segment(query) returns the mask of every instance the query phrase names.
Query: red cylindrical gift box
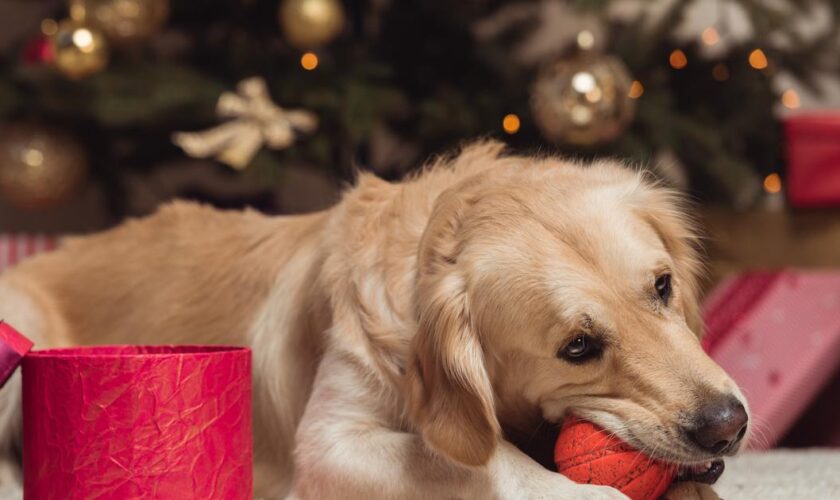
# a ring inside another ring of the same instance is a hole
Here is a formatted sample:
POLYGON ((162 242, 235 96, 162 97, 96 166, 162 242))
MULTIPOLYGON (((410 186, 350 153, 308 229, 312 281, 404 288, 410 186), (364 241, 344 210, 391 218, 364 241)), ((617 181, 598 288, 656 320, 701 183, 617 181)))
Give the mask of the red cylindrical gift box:
POLYGON ((33 351, 23 359, 24 495, 26 499, 117 499, 140 498, 171 499, 252 499, 251 357, 249 349, 217 346, 107 346, 33 351))
POLYGON ((787 186, 788 197, 792 205, 799 207, 828 206, 840 206, 840 110, 832 112, 811 113, 792 116, 785 119, 785 132, 788 163, 787 186))

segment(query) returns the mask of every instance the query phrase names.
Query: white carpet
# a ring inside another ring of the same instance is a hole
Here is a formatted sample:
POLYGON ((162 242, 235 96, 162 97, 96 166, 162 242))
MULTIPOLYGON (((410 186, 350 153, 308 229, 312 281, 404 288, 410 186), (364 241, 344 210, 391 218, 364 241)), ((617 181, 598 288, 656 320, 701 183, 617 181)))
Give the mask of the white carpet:
POLYGON ((724 500, 754 499, 759 500, 796 500, 800 499, 815 500, 840 499, 840 450, 815 449, 811 450, 776 450, 764 453, 749 453, 733 458, 726 459, 726 470, 714 488, 724 500))
MULTIPOLYGON (((747 454, 726 460, 726 470, 714 488, 724 500, 823 500, 840 499, 840 449, 834 451, 814 449, 801 451, 787 450, 776 450, 772 452, 747 454)), ((18 491, 0 489, 0 500, 20 500, 22 494, 18 491)))

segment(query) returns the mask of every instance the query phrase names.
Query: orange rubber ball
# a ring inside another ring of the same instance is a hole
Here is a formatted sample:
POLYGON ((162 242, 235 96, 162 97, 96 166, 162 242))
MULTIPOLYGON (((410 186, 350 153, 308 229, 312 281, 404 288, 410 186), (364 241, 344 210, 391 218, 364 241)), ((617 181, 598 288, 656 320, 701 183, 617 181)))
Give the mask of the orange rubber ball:
POLYGON ((633 500, 657 499, 668 489, 677 474, 677 466, 650 458, 592 423, 572 417, 567 417, 556 442, 554 458, 559 472, 575 482, 611 486, 619 490, 633 500))

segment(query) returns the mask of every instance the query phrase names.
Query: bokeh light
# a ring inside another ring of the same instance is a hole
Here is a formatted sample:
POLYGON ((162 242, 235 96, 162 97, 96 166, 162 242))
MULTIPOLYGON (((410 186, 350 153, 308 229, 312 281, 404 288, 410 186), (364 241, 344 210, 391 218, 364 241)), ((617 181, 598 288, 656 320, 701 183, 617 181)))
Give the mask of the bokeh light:
POLYGON ((632 83, 628 92, 628 96, 632 99, 637 99, 643 95, 644 91, 644 87, 639 80, 634 80, 632 83))
POLYGON ((795 109, 800 107, 800 99, 798 93, 793 89, 789 89, 783 92, 781 100, 783 105, 787 108, 791 109, 795 109))
POLYGON ((670 65, 675 69, 682 69, 686 67, 688 62, 686 54, 680 49, 675 49, 670 53, 669 60, 670 65))
POLYGON ((780 175, 777 173, 771 173, 765 177, 763 184, 764 189, 767 193, 772 194, 779 193, 782 188, 782 183, 780 175))
POLYGON ((754 49, 749 55, 748 61, 751 67, 758 70, 766 69, 768 66, 768 60, 764 52, 760 49, 754 49))
POLYGON ((319 63, 317 55, 311 52, 306 52, 301 56, 300 63, 302 67, 306 70, 310 71, 316 69, 319 63))
POLYGON ((506 115, 503 119, 502 123, 504 131, 509 134, 514 134, 518 132, 520 128, 521 124, 520 119, 516 114, 511 113, 506 115))

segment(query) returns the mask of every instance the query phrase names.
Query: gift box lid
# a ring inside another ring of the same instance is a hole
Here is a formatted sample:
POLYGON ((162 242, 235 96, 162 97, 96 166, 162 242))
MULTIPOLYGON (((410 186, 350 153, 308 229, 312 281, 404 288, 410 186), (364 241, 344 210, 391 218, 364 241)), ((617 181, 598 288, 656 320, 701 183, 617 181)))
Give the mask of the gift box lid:
POLYGON ((27 338, 18 332, 10 325, 0 319, 0 386, 1 388, 13 373, 23 358, 33 347, 33 343, 27 338))
POLYGON ((787 195, 793 205, 799 207, 836 206, 840 201, 840 110, 813 113, 799 114, 785 118, 784 122, 786 139, 787 164, 787 195))

